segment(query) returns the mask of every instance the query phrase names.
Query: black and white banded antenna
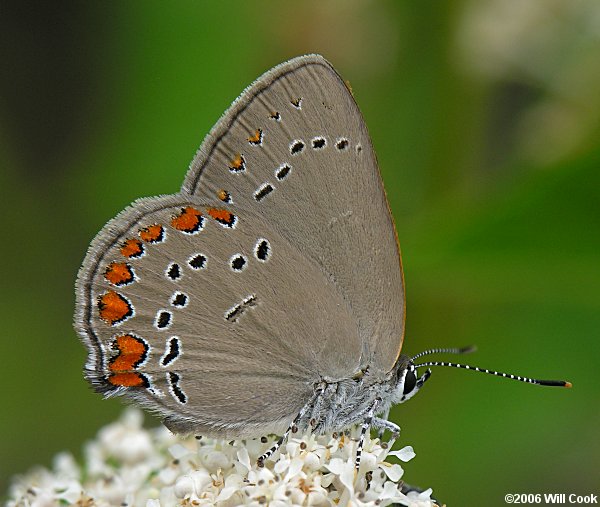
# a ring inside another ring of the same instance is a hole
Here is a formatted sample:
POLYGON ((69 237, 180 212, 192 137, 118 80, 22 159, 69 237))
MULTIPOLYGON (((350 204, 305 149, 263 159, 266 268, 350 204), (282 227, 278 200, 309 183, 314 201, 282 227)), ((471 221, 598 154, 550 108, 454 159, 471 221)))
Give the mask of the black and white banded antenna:
POLYGON ((413 362, 417 359, 426 355, 443 353, 454 354, 466 354, 474 352, 477 350, 476 346, 472 345, 467 347, 457 348, 439 348, 429 349, 421 352, 412 357, 411 360, 413 362))
MULTIPOLYGON (((571 382, 560 380, 549 380, 535 379, 512 374, 505 373, 477 367, 463 364, 441 361, 431 361, 414 365, 415 368, 437 366, 443 366, 466 369, 496 376, 510 379, 532 384, 547 386, 554 386, 572 388, 571 382)), ((459 348, 431 349, 424 351, 411 358, 411 361, 430 354, 444 353, 461 354, 471 353, 476 349, 473 345, 469 347, 459 348)))

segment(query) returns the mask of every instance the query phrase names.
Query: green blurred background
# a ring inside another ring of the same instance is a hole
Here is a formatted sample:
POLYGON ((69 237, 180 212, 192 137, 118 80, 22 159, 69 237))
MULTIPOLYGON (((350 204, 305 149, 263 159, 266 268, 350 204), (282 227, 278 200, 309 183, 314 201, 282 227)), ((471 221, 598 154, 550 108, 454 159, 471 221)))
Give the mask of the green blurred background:
POLYGON ((422 393, 391 416, 402 426, 402 442, 413 445, 418 457, 406 467, 406 482, 434 488, 434 494, 450 505, 503 505, 505 493, 600 492, 600 399, 598 393, 600 342, 600 4, 595 0, 558 0, 214 2, 138 2, 3 3, 0 14, 2 76, 0 80, 0 208, 5 234, 1 250, 0 342, 1 346, 0 490, 4 492, 11 476, 37 464, 50 465, 53 454, 67 449, 79 454, 83 442, 122 411, 120 400, 104 401, 90 390, 80 374, 86 354, 71 327, 74 277, 90 240, 105 222, 137 197, 177 191, 196 148, 215 121, 245 86, 274 64, 303 53, 321 52, 349 82, 369 125, 402 245, 408 304, 405 352, 413 354, 429 347, 477 344, 480 352, 467 358, 471 364, 532 376, 566 378, 574 383, 573 390, 542 388, 456 370, 438 369, 422 393))

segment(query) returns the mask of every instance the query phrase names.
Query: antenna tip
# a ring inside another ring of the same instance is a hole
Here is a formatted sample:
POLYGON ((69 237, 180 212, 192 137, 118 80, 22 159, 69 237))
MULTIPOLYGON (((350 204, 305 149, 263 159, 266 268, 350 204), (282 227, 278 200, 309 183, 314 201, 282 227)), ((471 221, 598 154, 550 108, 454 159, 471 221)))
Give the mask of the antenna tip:
POLYGON ((477 346, 475 345, 470 345, 460 349, 460 353, 463 354, 473 353, 473 352, 477 351, 477 346))
POLYGON ((567 382, 567 380, 564 384, 564 387, 568 388, 572 388, 572 384, 571 382, 567 382))

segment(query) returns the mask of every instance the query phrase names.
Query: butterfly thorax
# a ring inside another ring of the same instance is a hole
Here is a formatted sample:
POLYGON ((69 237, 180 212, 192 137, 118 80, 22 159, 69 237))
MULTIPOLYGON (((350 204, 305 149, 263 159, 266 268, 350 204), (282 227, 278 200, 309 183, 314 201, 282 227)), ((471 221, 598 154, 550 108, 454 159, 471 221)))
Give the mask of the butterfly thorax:
POLYGON ((414 384, 411 380, 411 374, 414 370, 408 356, 401 355, 398 359, 392 370, 383 376, 371 375, 368 368, 353 378, 331 381, 323 379, 315 385, 315 394, 305 407, 304 416, 299 420, 298 425, 301 430, 309 429, 320 434, 342 430, 358 423, 362 423, 372 409, 377 414, 387 414, 392 405, 403 402, 412 397, 414 384))

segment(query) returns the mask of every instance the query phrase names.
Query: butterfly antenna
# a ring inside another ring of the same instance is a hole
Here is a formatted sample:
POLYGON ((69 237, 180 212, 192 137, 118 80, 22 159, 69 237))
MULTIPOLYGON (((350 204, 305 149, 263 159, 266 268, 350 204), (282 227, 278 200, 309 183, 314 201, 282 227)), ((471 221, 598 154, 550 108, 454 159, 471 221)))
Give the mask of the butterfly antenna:
POLYGON ((438 348, 426 350, 417 354, 410 359, 414 362, 417 359, 426 355, 442 353, 457 354, 467 354, 476 351, 476 345, 471 345, 466 347, 460 348, 438 348))
MULTIPOLYGON (((504 373, 467 365, 455 363, 439 361, 428 362, 414 365, 415 368, 437 366, 445 366, 465 369, 515 380, 532 384, 547 386, 555 386, 571 388, 573 386, 570 382, 559 380, 545 380, 535 379, 504 373)), ((424 354, 423 353, 418 355, 420 356, 424 354)))

